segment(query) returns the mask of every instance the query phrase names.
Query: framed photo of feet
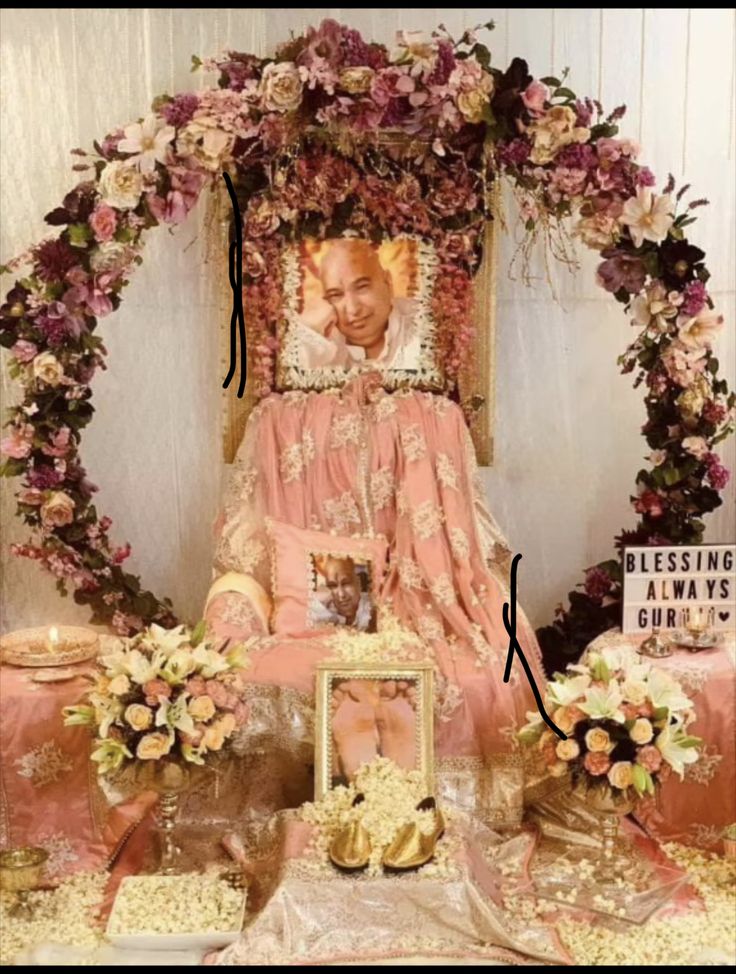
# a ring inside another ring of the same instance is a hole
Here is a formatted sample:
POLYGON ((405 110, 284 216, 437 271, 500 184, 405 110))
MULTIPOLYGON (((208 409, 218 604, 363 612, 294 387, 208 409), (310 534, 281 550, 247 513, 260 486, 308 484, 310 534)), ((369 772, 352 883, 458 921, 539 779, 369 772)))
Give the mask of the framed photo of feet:
POLYGON ((431 793, 433 782, 433 674, 431 662, 404 665, 320 663, 317 668, 315 754, 315 800, 320 800, 331 788, 352 783, 360 767, 379 757, 389 758, 406 771, 419 771, 426 781, 427 793, 431 793))

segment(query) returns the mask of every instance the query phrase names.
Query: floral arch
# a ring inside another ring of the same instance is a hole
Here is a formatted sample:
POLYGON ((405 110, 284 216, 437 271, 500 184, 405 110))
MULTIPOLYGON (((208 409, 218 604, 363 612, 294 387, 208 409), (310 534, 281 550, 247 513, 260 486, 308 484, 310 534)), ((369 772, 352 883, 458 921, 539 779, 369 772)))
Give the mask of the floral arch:
MULTIPOLYGON (((0 306, 0 343, 10 351, 9 374, 23 384, 24 400, 10 411, 2 444, 2 475, 22 478, 17 511, 32 531, 28 543, 13 546, 14 553, 37 561, 57 577, 58 590, 92 609, 92 620, 129 635, 149 623, 174 624, 171 600, 158 598, 122 567, 131 547, 111 543, 111 519, 98 514, 79 452, 81 432, 92 418, 90 381, 107 357, 97 322, 117 309, 149 228, 181 223, 203 193, 228 171, 237 187, 244 219, 244 279, 249 358, 260 396, 272 389, 279 291, 278 256, 283 243, 301 236, 327 236, 349 230, 419 234, 435 243, 444 283, 433 298, 443 352, 453 382, 462 373, 472 346, 472 277, 482 254, 483 227, 494 215, 493 198, 502 176, 509 180, 524 218, 528 245, 541 236, 551 239, 570 223, 581 243, 601 253, 597 281, 622 305, 638 332, 618 360, 622 370, 644 386, 649 467, 638 472, 632 504, 640 517, 634 530, 622 530, 615 544, 697 543, 703 538, 703 515, 717 507, 729 475, 713 448, 734 429, 734 396, 719 375, 710 342, 722 323, 708 294, 705 254, 686 237, 702 199, 685 204, 671 177, 658 193, 652 172, 637 161, 638 145, 617 135, 623 106, 606 115, 598 101, 579 97, 558 78, 533 79, 521 58, 500 71, 473 29, 456 41, 440 28, 426 38, 404 31, 393 50, 364 40, 358 32, 329 20, 282 45, 271 59, 233 52, 220 59, 194 60, 194 67, 218 72, 218 88, 155 98, 149 115, 96 141, 93 153, 74 150, 83 179, 45 219, 59 231, 1 269, 19 275, 0 306)), ((611 559, 586 570, 583 592, 570 592, 570 608, 539 633, 549 666, 575 655, 591 638, 618 621, 621 593, 619 561, 611 559)))

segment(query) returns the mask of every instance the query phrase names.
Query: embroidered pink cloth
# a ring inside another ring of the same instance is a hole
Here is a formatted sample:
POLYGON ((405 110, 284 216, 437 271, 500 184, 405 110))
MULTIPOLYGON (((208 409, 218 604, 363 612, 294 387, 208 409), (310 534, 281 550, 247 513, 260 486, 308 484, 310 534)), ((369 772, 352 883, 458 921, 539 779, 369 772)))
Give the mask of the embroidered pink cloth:
MULTIPOLYGON (((503 602, 509 598, 503 573, 496 562, 509 549, 485 505, 473 445, 459 406, 442 396, 409 390, 386 393, 375 375, 361 376, 340 392, 272 394, 253 411, 237 457, 223 513, 219 520, 215 577, 229 570, 251 574, 269 591, 272 571, 264 520, 268 516, 302 527, 349 535, 383 534, 389 543, 389 566, 380 599, 406 628, 423 637, 426 657, 434 660, 437 685, 436 753, 439 758, 470 757, 497 759, 516 750, 514 735, 535 705, 530 687, 517 658, 509 684, 502 682, 509 641, 502 619, 503 602)), ((290 687, 309 694, 314 692, 314 664, 330 654, 317 640, 287 641, 271 637, 252 652, 249 678, 253 683, 290 687)), ((516 633, 539 685, 544 680, 540 654, 533 631, 519 606, 516 633)), ((208 616, 213 628, 224 635, 239 634, 226 600, 219 597, 208 616)))
MULTIPOLYGON (((734 715, 736 711, 736 632, 722 632, 718 647, 692 654, 683 648, 674 648, 672 656, 655 661, 678 680, 693 703, 698 718, 688 729, 704 741, 700 761, 686 767, 683 781, 675 774, 671 774, 656 798, 642 801, 637 808, 636 817, 652 836, 661 841, 676 841, 722 852, 722 831, 736 820, 736 738, 734 734, 734 715)), ((593 650, 605 647, 638 647, 643 637, 625 636, 618 630, 611 630, 597 638, 588 648, 593 650)))
POLYGON ((155 797, 150 793, 113 808, 109 806, 96 782, 96 766, 89 763, 90 735, 86 727, 67 727, 63 724, 62 707, 77 703, 89 685, 83 676, 89 669, 89 663, 76 666, 79 675, 63 682, 40 684, 31 679, 39 670, 4 666, 0 667, 0 712, 2 716, 2 733, 0 737, 0 847, 39 845, 50 853, 45 876, 51 881, 75 871, 103 868, 130 827, 135 824, 155 797))

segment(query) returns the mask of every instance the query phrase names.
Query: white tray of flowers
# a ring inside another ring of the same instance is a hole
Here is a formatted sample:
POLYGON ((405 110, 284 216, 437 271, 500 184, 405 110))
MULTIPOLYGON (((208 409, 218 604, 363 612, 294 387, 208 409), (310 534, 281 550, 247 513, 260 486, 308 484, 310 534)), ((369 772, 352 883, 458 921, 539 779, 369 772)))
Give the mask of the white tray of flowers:
POLYGON ((120 948, 158 950, 211 949, 226 946, 239 938, 245 915, 246 893, 233 887, 216 874, 187 873, 176 875, 146 875, 125 877, 120 884, 107 925, 106 936, 113 945, 120 948))

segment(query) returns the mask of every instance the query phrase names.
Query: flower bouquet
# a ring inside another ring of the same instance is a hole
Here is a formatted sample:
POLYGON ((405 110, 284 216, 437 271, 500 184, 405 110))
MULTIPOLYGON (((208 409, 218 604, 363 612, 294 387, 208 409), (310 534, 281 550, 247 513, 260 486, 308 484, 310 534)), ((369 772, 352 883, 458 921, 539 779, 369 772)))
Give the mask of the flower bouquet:
POLYGON ((216 647, 205 638, 206 625, 203 620, 192 630, 182 625, 168 631, 154 624, 124 644, 122 649, 101 657, 102 671, 94 677, 94 684, 81 704, 64 708, 65 725, 88 725, 97 735, 91 757, 97 764, 99 775, 109 775, 131 767, 136 775, 136 784, 160 792, 164 839, 163 872, 173 872, 174 847, 172 834, 178 805, 178 794, 187 788, 190 767, 204 764, 209 755, 220 753, 237 728, 244 723, 247 712, 241 691, 247 651, 246 645, 216 647))
POLYGON ((563 739, 547 726, 539 712, 527 713, 529 723, 517 734, 522 744, 539 748, 551 776, 561 777, 569 773, 576 792, 589 807, 603 816, 603 849, 601 863, 612 863, 619 816, 629 813, 637 800, 647 794, 654 795, 656 786, 674 771, 683 778, 685 766, 698 761, 700 739, 689 734, 687 728, 695 718, 692 702, 684 693, 679 683, 662 668, 642 659, 634 650, 607 648, 588 654, 581 663, 568 666, 566 673, 556 673, 547 685, 545 706, 558 728, 567 736, 563 739))

